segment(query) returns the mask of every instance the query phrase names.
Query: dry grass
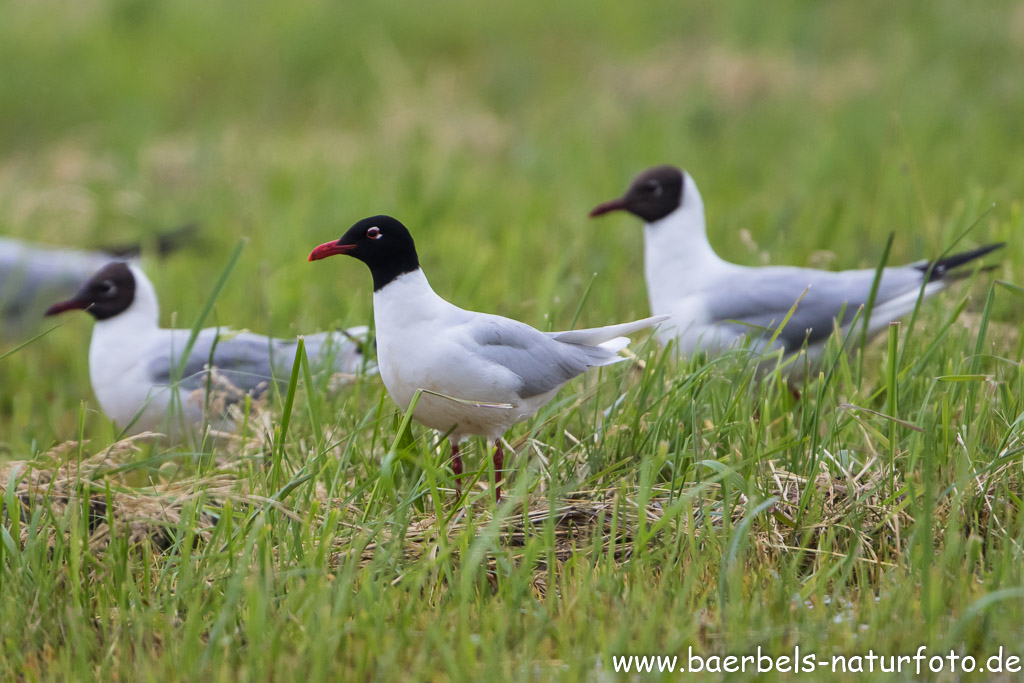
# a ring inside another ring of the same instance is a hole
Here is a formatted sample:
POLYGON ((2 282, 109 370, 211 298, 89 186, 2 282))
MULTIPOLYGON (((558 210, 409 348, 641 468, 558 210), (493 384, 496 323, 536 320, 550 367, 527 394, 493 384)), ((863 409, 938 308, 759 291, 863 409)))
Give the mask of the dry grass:
MULTIPOLYGON (((70 535, 69 527, 63 521, 69 508, 81 509, 87 515, 88 543, 93 552, 101 553, 115 536, 123 536, 133 547, 147 542, 157 549, 167 549, 173 543, 173 531, 181 521, 184 508, 198 499, 216 504, 238 491, 241 482, 228 474, 219 474, 196 480, 173 480, 145 486, 134 485, 130 482, 132 469, 125 467, 140 450, 138 443, 159 435, 144 433, 123 440, 90 455, 87 451, 89 444, 70 441, 59 445, 34 459, 9 461, 0 466, 0 494, 6 498, 12 494, 19 507, 22 543, 28 541, 29 523, 37 510, 42 509, 49 513, 45 518, 52 545, 57 534, 70 535)), ((200 514, 195 529, 200 538, 207 534, 214 521, 209 515, 200 514)))
MULTIPOLYGON (((645 505, 641 506, 639 488, 615 488, 580 491, 559 499, 553 507, 543 496, 533 496, 512 511, 499 513, 496 525, 498 543, 518 565, 525 557, 515 549, 526 546, 528 539, 545 533, 545 526, 550 523, 554 543, 548 556, 534 560, 534 586, 542 596, 546 589, 547 557, 561 564, 583 556, 595 561, 598 556, 617 563, 627 562, 636 549, 638 539, 645 539, 649 551, 661 546, 663 540, 684 536, 697 537, 705 524, 720 530, 724 523, 721 485, 712 482, 673 492, 664 487, 653 487, 645 505), (671 509, 682 499, 688 499, 692 512, 686 517, 671 509), (659 524, 669 511, 668 524, 659 524)), ((771 473, 762 500, 776 498, 767 516, 752 529, 750 539, 757 555, 769 559, 794 551, 807 551, 810 564, 819 552, 834 556, 854 552, 879 568, 892 565, 880 556, 902 552, 905 532, 915 521, 906 506, 906 494, 888 495, 895 479, 877 455, 860 466, 845 468, 834 461, 812 480, 781 468, 774 460, 767 463, 771 473), (798 521, 805 496, 815 509, 811 526, 798 521)), ((334 562, 343 562, 358 553, 361 566, 369 566, 382 551, 393 558, 396 544, 402 545, 399 554, 407 564, 457 562, 459 542, 470 528, 475 541, 495 525, 495 508, 475 506, 470 516, 465 506, 440 520, 433 514, 418 515, 400 533, 387 528, 378 531, 374 541, 362 547, 352 547, 351 538, 340 539, 334 562)), ((728 513, 733 526, 739 525, 752 507, 747 496, 739 492, 728 513)), ((362 517, 362 511, 349 504, 350 517, 362 517)), ((369 535, 369 527, 349 526, 369 535)), ((404 572, 393 580, 396 585, 404 578, 404 572)))
MULTIPOLYGON (((368 525, 342 522, 352 533, 336 537, 332 563, 336 566, 358 554, 361 567, 369 566, 382 550, 414 567, 420 563, 458 563, 458 545, 471 532, 471 542, 495 531, 500 546, 517 565, 526 558, 516 550, 550 526, 554 544, 547 556, 533 560, 534 586, 540 596, 547 591, 548 557, 560 565, 574 558, 602 556, 616 563, 628 562, 640 538, 655 550, 663 539, 697 535, 704 524, 721 530, 726 508, 720 483, 706 483, 675 492, 655 485, 642 507, 638 487, 579 491, 559 499, 553 508, 543 494, 536 494, 510 512, 446 497, 447 510, 443 520, 430 513, 418 513, 401 532, 386 526, 375 533, 373 541, 363 546, 357 539, 371 533, 368 525), (672 511, 667 525, 658 523, 681 498, 689 499, 692 511, 685 516, 672 511)), ((180 468, 161 468, 152 480, 140 486, 138 474, 130 465, 142 449, 139 444, 160 436, 145 432, 89 454, 89 443, 66 442, 31 460, 9 461, 0 466, 0 496, 15 500, 20 509, 21 539, 25 544, 33 516, 38 509, 48 510, 47 527, 51 545, 58 534, 70 534, 63 520, 69 508, 82 509, 87 516, 89 547, 101 554, 115 536, 159 550, 171 548, 185 508, 197 501, 218 508, 228 499, 275 508, 287 516, 300 519, 287 505, 250 492, 248 479, 229 466, 245 454, 268 452, 273 417, 261 409, 250 414, 251 435, 215 434, 219 448, 213 460, 217 472, 200 477, 182 477, 180 468)), ((845 464, 825 451, 822 469, 812 478, 786 470, 776 461, 768 461, 760 500, 776 500, 750 533, 756 554, 768 560, 793 551, 807 552, 809 572, 818 554, 837 556, 853 553, 878 569, 892 565, 884 559, 904 552, 906 530, 915 525, 898 471, 893 473, 879 454, 845 464), (813 506, 812 525, 800 520, 806 507, 813 506)), ((984 500, 977 521, 983 526, 1000 525, 998 482, 1006 481, 1009 463, 976 476, 970 498, 984 500)), ((950 515, 966 515, 964 497, 948 496, 934 509, 935 527, 940 533, 950 515)), ((325 509, 342 510, 342 519, 365 519, 365 511, 353 503, 329 499, 320 486, 317 495, 325 509)), ((737 493, 727 510, 732 526, 740 524, 752 507, 747 495, 737 493)), ((194 528, 198 542, 207 539, 216 519, 201 512, 194 528)), ((392 580, 397 585, 405 575, 404 571, 392 580)), ((1003 454, 1017 447, 1011 443, 1003 454)))

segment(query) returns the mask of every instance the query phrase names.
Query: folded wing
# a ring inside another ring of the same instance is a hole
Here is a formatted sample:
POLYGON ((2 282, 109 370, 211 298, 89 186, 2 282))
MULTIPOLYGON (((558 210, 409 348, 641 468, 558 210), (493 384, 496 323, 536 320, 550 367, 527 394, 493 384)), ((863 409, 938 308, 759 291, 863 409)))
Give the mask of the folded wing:
MULTIPOLYGON (((234 333, 209 327, 200 332, 180 374, 178 386, 189 391, 205 387, 209 368, 215 368, 217 376, 227 381, 242 392, 260 396, 269 388, 271 382, 289 379, 297 347, 297 339, 277 339, 246 332, 234 333)), ((335 372, 356 373, 362 365, 361 344, 345 333, 330 332, 306 336, 306 351, 315 369, 320 368, 329 361, 335 372)), ((180 361, 179 350, 183 351, 188 339, 188 330, 176 330, 167 349, 161 349, 154 355, 149 367, 149 374, 155 385, 168 385, 174 380, 180 361)))
MULTIPOLYGON (((836 320, 842 326, 849 324, 862 306, 866 306, 876 274, 875 269, 833 272, 801 268, 768 267, 738 269, 731 277, 725 278, 707 295, 707 308, 713 324, 731 329, 737 334, 771 336, 796 303, 795 311, 777 338, 786 351, 795 351, 804 344, 821 341, 832 333, 836 320)), ((883 269, 872 313, 872 329, 912 312, 923 286, 926 297, 945 287, 954 270, 1002 246, 997 244, 950 256, 932 263, 926 262, 883 269)))

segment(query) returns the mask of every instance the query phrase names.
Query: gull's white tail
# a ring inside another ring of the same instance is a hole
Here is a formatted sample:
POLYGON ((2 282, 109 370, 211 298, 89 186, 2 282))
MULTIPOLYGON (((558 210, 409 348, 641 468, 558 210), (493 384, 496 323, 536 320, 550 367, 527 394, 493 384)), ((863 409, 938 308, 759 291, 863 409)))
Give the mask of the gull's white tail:
POLYGON ((629 340, 625 335, 653 326, 668 319, 671 316, 661 315, 650 317, 637 321, 595 328, 549 333, 552 337, 558 341, 566 343, 591 346, 599 346, 613 352, 617 352, 628 346, 629 340))

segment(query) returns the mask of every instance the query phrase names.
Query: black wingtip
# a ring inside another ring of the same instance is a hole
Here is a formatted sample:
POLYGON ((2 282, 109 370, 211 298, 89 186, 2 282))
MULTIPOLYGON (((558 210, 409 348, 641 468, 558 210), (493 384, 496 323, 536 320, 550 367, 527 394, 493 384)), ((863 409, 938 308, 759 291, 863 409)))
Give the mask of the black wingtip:
POLYGON ((1001 248, 1005 246, 1005 241, 982 246, 975 249, 962 252, 931 262, 918 265, 917 269, 929 275, 929 281, 942 279, 951 271, 1001 248))

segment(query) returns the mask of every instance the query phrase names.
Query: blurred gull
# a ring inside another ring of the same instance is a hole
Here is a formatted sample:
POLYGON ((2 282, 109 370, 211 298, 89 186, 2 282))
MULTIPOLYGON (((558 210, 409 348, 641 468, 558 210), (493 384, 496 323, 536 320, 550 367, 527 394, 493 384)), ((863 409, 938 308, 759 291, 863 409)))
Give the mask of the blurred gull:
POLYGON ((452 446, 452 465, 457 483, 463 469, 458 445, 473 434, 494 441, 495 496, 500 500, 504 460, 500 437, 514 424, 533 416, 565 383, 592 367, 610 365, 626 359, 617 354, 630 343, 624 335, 659 323, 665 316, 601 328, 545 333, 512 319, 460 309, 434 293, 421 269, 414 242, 404 225, 392 217, 380 215, 358 221, 339 240, 322 244, 310 252, 310 262, 345 253, 367 264, 372 274, 374 291, 373 300, 380 374, 389 393, 402 410, 407 410, 418 389, 423 391, 412 415, 426 426, 448 433, 452 446))
MULTIPOLYGON (((269 387, 270 382, 288 380, 295 357, 297 340, 276 339, 247 332, 234 333, 218 328, 201 329, 177 381, 173 381, 192 330, 159 328, 158 300, 153 286, 138 265, 117 260, 102 267, 70 299, 53 305, 45 313, 49 316, 72 310, 85 310, 96 319, 89 350, 90 378, 94 393, 107 416, 128 432, 160 431, 177 440, 185 433, 199 434, 193 429, 208 422, 217 429, 231 429, 235 426, 223 407, 212 409, 216 399, 231 405, 249 394, 259 398, 269 387)), ((362 342, 366 334, 366 327, 340 332, 305 335, 305 347, 314 370, 328 366, 335 372, 351 375, 363 370, 362 342)))
MULTIPOLYGON (((787 355, 800 351, 806 343, 809 363, 817 362, 837 321, 847 329, 861 306, 866 306, 876 274, 876 268, 835 272, 787 266, 748 267, 726 262, 715 253, 707 239, 704 206, 691 175, 673 166, 657 166, 638 175, 622 197, 599 205, 589 213, 592 218, 614 211, 626 211, 644 220, 645 273, 651 313, 670 315, 672 320, 659 328, 658 336, 663 345, 673 340, 681 352, 688 353, 699 349, 714 354, 749 341, 751 349, 761 352, 780 350, 787 355), (783 329, 777 330, 795 303, 795 311, 783 329), (778 331, 775 341, 769 346, 768 341, 778 331)), ((868 326, 869 336, 886 328, 890 322, 912 312, 922 291, 927 299, 956 279, 955 269, 1003 246, 1000 242, 943 258, 883 269, 868 326)), ((792 373, 802 373, 801 363, 792 373)))

